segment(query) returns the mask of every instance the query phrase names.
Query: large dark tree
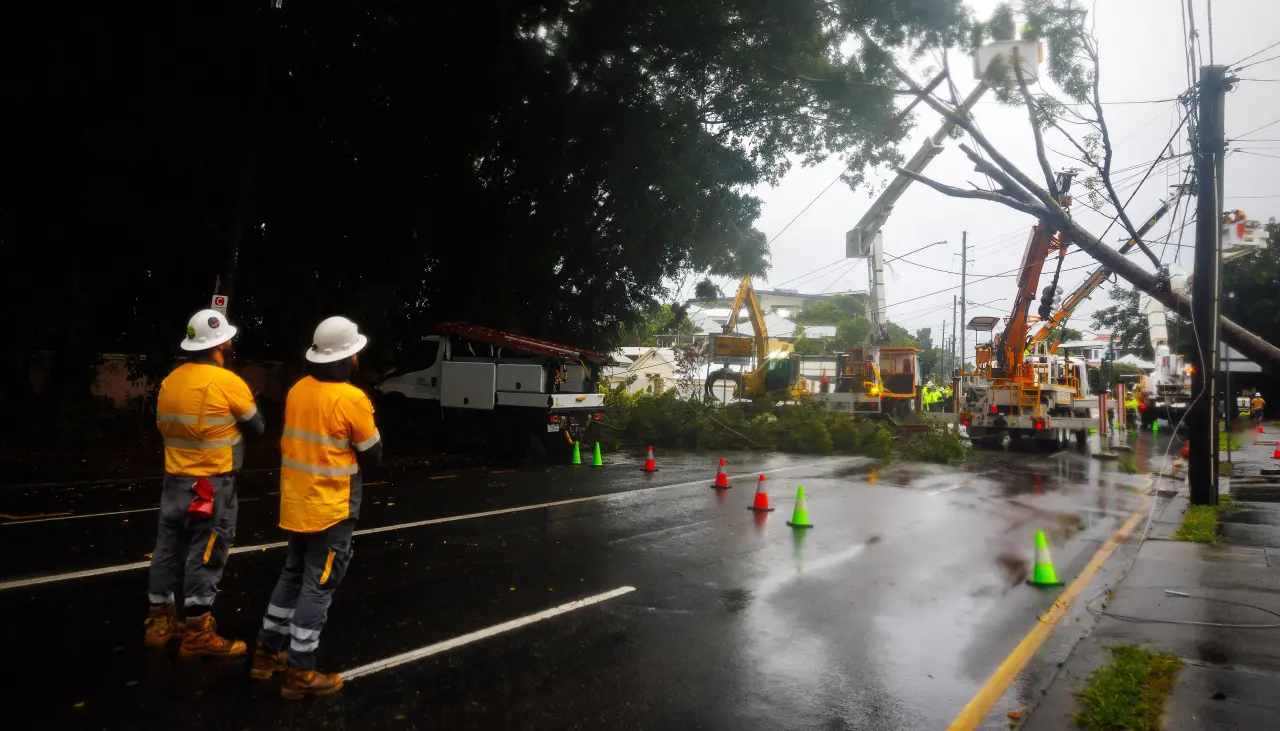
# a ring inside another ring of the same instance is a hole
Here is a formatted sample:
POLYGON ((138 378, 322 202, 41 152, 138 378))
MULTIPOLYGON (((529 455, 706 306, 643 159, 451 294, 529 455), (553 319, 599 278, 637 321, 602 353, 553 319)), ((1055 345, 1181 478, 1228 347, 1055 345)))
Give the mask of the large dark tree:
POLYGON ((10 382, 19 381, 24 357, 40 347, 58 351, 62 382, 80 394, 92 353, 149 354, 152 369, 163 369, 190 312, 207 304, 217 276, 233 295, 231 316, 242 328, 242 354, 296 360, 319 318, 341 312, 359 321, 383 352, 437 320, 458 318, 598 347, 610 345, 683 272, 735 276, 766 271, 769 256, 749 186, 776 181, 794 161, 814 162, 834 153, 850 159, 852 185, 866 167, 894 162, 906 126, 893 127, 895 81, 876 56, 845 55, 852 29, 864 29, 893 49, 954 42, 966 22, 957 0, 870 3, 857 0, 545 1, 426 3, 395 0, 243 1, 164 7, 103 4, 88 12, 40 2, 7 6, 0 27, 6 98, 5 188, 0 193, 0 244, 8 258, 0 283, 11 304, 10 382))

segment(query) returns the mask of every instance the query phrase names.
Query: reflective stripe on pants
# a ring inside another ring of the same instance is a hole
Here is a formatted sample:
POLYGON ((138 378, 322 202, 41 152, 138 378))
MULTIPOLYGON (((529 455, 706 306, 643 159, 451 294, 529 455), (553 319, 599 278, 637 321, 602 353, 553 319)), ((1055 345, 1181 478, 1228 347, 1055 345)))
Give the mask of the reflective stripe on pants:
POLYGON ((352 553, 352 536, 356 521, 348 519, 315 533, 289 533, 285 564, 271 597, 258 638, 272 653, 287 648, 289 665, 303 669, 313 669, 315 665, 314 653, 318 646, 334 591, 345 575, 352 553))

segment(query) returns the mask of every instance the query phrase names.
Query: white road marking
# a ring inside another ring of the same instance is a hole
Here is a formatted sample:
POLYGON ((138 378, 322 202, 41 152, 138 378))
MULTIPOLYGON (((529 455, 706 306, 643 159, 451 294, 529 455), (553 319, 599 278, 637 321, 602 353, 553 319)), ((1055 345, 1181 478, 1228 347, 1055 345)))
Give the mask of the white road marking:
POLYGON ((1066 452, 1068 451, 1064 450, 1053 454, 1048 457, 1051 459, 1059 457, 1064 455, 1068 453, 1066 452))
MULTIPOLYGON (((444 517, 358 530, 352 534, 358 536, 408 529, 425 526, 527 511, 613 498, 624 498, 631 495, 663 490, 702 485, 706 485, 705 478, 692 481, 667 485, 659 485, 618 492, 462 515, 444 517)), ((149 567, 150 562, 137 562, 61 574, 57 574, 0 582, 0 591, 37 585, 77 579, 149 567)), ((761 474, 773 474, 850 461, 858 458, 843 458, 819 463, 809 463, 729 476, 732 479, 742 479, 761 474)), ((232 555, 285 547, 286 541, 234 547, 229 551, 232 555)))
POLYGON ((563 614, 630 593, 636 590, 633 586, 624 586, 611 591, 577 600, 546 610, 414 650, 398 655, 341 672, 341 677, 345 680, 351 680, 393 668, 532 624, 563 614))
MULTIPOLYGON (((71 515, 32 519, 20 519, 0 523, 0 527, 16 525, 23 525, 47 522, 127 514, 159 511, 159 506, 150 508, 125 510, 77 515, 71 515)), ((238 502, 251 502, 260 498, 241 498, 238 502)))
POLYGON ((925 494, 929 496, 933 496, 955 490, 965 486, 967 486, 962 483, 928 491, 925 494))

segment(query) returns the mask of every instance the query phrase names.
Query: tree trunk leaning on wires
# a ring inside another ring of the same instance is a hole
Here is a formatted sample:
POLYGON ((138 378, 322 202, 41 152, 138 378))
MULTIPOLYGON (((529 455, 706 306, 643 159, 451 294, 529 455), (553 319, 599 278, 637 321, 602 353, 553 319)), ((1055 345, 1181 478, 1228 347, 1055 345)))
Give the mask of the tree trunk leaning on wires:
MULTIPOLYGON (((976 170, 995 182, 995 189, 960 188, 899 168, 899 172, 948 196, 994 202, 1025 213, 1048 225, 1124 280, 1186 318, 1191 318, 1191 298, 1171 291, 1156 275, 1146 272, 1069 217, 1057 200, 1053 171, 1049 164, 1043 134, 1046 125, 1060 133, 1082 156, 1072 160, 1090 166, 1091 174, 1085 183, 1090 195, 1116 210, 1116 220, 1158 268, 1161 264, 1134 226, 1112 181, 1113 148, 1099 97, 1099 69, 1097 43, 1085 26, 1086 12, 1074 1, 1034 0, 1025 4, 1028 16, 1049 43, 1053 53, 1046 73, 1075 104, 1089 107, 1093 116, 1082 114, 1046 93, 1032 95, 1018 63, 1013 64, 1012 80, 1006 68, 988 68, 988 79, 1001 102, 1026 106, 1044 184, 1038 184, 1000 152, 967 115, 929 93, 885 52, 884 62, 915 96, 970 135, 980 152, 963 143, 959 147, 974 164, 976 170), (1081 142, 1062 127, 1067 116, 1073 124, 1087 125, 1094 131, 1081 142)), ((1268 370, 1280 369, 1280 349, 1223 316, 1220 320, 1221 339, 1268 370)), ((870 47, 878 47, 873 39, 864 33, 861 40, 870 47)))

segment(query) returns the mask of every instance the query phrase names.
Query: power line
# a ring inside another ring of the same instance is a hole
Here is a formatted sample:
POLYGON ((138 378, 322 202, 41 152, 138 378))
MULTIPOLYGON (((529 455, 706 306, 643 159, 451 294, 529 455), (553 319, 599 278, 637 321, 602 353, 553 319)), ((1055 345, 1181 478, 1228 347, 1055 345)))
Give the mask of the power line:
POLYGON ((1240 64, 1265 52, 1280 45, 1280 41, 1277 41, 1252 54, 1249 55, 1230 65, 1230 67, 1235 68, 1240 64))
POLYGON ((1275 60, 1280 59, 1280 55, 1275 55, 1262 60, 1249 64, 1243 66, 1239 66, 1235 68, 1236 71, 1240 71, 1257 65, 1275 60))
MULTIPOLYGON (((1280 123, 1280 119, 1277 119, 1240 135, 1230 137, 1228 142, 1245 141, 1242 138, 1259 131, 1270 127, 1280 123)), ((1249 141, 1256 141, 1254 140, 1246 140, 1249 141)))

